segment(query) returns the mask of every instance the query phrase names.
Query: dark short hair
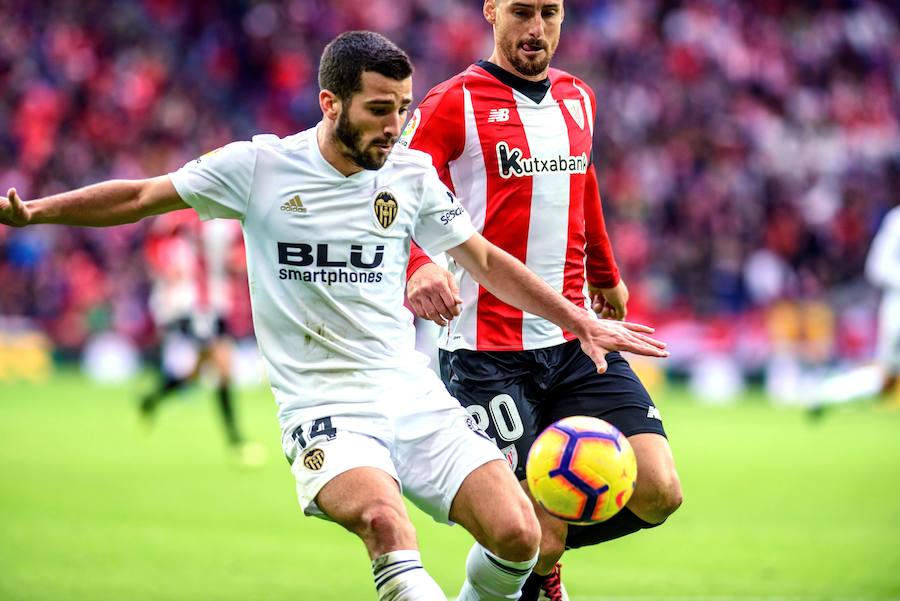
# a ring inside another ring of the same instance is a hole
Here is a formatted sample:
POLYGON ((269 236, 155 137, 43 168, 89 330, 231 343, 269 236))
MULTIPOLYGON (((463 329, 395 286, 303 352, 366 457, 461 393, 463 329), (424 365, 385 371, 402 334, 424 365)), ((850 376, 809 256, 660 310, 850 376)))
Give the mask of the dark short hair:
POLYGON ((413 67, 407 54, 383 35, 368 31, 349 31, 341 34, 330 42, 324 49, 320 62, 318 77, 320 89, 331 91, 342 100, 346 100, 362 89, 362 72, 372 71, 401 82, 412 75, 413 67))

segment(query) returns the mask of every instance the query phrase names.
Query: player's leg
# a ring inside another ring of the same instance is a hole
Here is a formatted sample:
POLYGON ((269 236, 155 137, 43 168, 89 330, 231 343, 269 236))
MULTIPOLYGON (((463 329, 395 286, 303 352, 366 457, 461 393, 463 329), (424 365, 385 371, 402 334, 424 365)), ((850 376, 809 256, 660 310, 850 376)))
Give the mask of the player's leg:
POLYGON ((233 351, 231 339, 224 335, 219 335, 210 342, 207 348, 209 362, 212 366, 217 376, 217 385, 216 394, 217 402, 229 444, 235 447, 239 446, 244 440, 238 428, 232 392, 231 370, 233 351))
POLYGON ((450 392, 466 407, 478 424, 498 446, 507 459, 517 480, 532 504, 542 532, 537 563, 533 570, 541 577, 529 579, 521 599, 536 599, 545 577, 552 572, 565 548, 566 523, 551 516, 530 499, 525 482, 525 461, 529 449, 540 430, 539 401, 531 376, 535 368, 533 351, 495 353, 464 351, 451 352, 441 351, 441 375, 450 392))
MULTIPOLYGON (((527 392, 530 370, 529 353, 490 353, 466 351, 449 352, 441 351, 441 375, 448 389, 467 409, 479 427, 496 445, 507 460, 507 465, 489 466, 491 471, 503 468, 506 473, 500 482, 513 483, 521 490, 517 480, 525 477, 525 458, 537 432, 536 406, 527 392)), ((487 511, 481 518, 490 524, 493 520, 490 509, 480 507, 476 498, 470 498, 469 491, 478 491, 482 472, 470 476, 462 495, 453 503, 469 522, 468 528, 479 542, 469 555, 467 571, 470 575, 469 581, 478 579, 478 570, 492 567, 480 550, 491 537, 490 533, 480 532, 478 523, 474 514, 487 511)), ((470 598, 472 586, 468 581, 460 598, 470 598)), ((521 494, 516 502, 532 503, 521 494)))
POLYGON ((431 411, 405 416, 398 426, 394 451, 406 496, 437 521, 459 523, 472 533, 477 542, 469 553, 466 565, 466 582, 457 598, 461 601, 517 599, 522 584, 533 566, 540 534, 531 506, 497 447, 476 424, 472 416, 459 406, 430 371, 431 392, 417 399, 417 407, 432 407, 431 411))
POLYGON ((160 355, 158 364, 159 380, 157 386, 149 393, 140 398, 139 407, 142 418, 147 422, 151 421, 159 405, 172 394, 185 388, 192 380, 198 358, 194 342, 190 339, 190 325, 188 319, 179 319, 165 325, 162 329, 163 333, 159 351, 160 355))
MULTIPOLYGON (((298 499, 306 514, 326 517, 358 536, 364 544, 372 562, 374 586, 381 601, 428 601, 445 600, 446 596, 422 566, 414 530, 401 497, 397 474, 386 446, 376 438, 359 432, 360 418, 335 416, 313 420, 296 428, 284 437, 284 446, 297 482, 298 499)), ((363 421, 378 421, 370 417, 363 421)))
POLYGON ((615 352, 607 356, 609 367, 605 374, 596 374, 589 360, 569 342, 564 351, 569 355, 560 366, 561 380, 554 385, 552 401, 543 426, 570 415, 590 415, 610 422, 626 435, 634 448, 638 465, 638 475, 634 494, 626 507, 610 520, 589 526, 569 526, 565 544, 569 548, 579 548, 618 538, 640 530, 658 526, 682 504, 682 492, 673 457, 663 426, 660 413, 642 384, 625 359, 615 352))
POLYGON ((450 519, 466 528, 477 541, 468 555, 466 568, 467 578, 457 598, 461 601, 518 599, 522 587, 536 563, 541 536, 540 527, 529 500, 520 487, 505 460, 494 460, 476 469, 464 481, 451 506, 450 519))

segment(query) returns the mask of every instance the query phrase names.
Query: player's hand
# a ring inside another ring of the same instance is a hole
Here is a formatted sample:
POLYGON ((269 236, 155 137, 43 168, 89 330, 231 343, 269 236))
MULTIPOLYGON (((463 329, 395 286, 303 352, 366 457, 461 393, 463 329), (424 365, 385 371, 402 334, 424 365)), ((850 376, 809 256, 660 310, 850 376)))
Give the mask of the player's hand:
POLYGON ((608 353, 614 351, 626 351, 646 356, 663 358, 669 356, 665 343, 650 336, 654 331, 652 327, 630 322, 586 318, 585 325, 582 332, 577 333, 583 350, 596 364, 598 373, 604 373, 608 367, 604 356, 608 353))
POLYGON ((619 283, 615 286, 611 288, 599 288, 588 285, 588 289, 593 311, 603 318, 621 321, 624 320, 627 314, 627 303, 629 299, 629 291, 623 280, 620 279, 619 283))
POLYGON ((14 187, 8 190, 7 197, 0 197, 0 224, 16 227, 22 227, 29 224, 31 220, 31 212, 18 195, 14 187))
POLYGON ((460 314, 460 306, 462 302, 454 277, 450 272, 435 264, 429 263, 416 270, 407 282, 407 296, 415 314, 420 317, 431 321, 441 326, 445 326, 456 316, 460 314))

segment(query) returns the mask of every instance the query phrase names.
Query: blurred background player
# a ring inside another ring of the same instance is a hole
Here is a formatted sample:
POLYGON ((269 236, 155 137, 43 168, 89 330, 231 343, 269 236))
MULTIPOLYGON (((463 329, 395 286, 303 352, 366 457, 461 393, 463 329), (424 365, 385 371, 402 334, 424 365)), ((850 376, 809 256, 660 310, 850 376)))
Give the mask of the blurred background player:
POLYGON ((810 412, 813 417, 821 417, 829 407, 874 398, 891 405, 900 405, 897 385, 900 372, 900 207, 895 207, 886 213, 872 242, 865 264, 865 274, 870 283, 881 290, 881 298, 878 312, 875 363, 837 372, 824 380, 818 387, 810 405, 810 412))
MULTIPOLYGON (((457 194, 484 236, 518 258, 577 306, 592 307, 601 316, 621 321, 627 313, 628 290, 618 271, 605 227, 593 160, 593 131, 597 101, 588 84, 566 72, 548 67, 559 41, 564 12, 562 0, 485 0, 484 17, 493 26, 495 46, 492 55, 432 89, 411 117, 401 143, 430 154, 443 182, 457 194)), ((640 380, 620 354, 608 354, 608 370, 600 376, 573 336, 545 320, 512 307, 478 285, 462 268, 451 263, 452 274, 432 263, 422 251, 413 247, 409 268, 408 297, 417 314, 447 328, 439 338, 441 372, 444 382, 503 451, 520 481, 524 480, 525 459, 536 435, 556 420, 573 415, 591 415, 609 421, 628 436, 638 458, 638 481, 630 504, 609 521, 591 526, 570 526, 535 506, 542 528, 541 556, 523 592, 523 601, 567 599, 557 563, 566 548, 589 546, 659 525, 681 504, 682 492, 660 414, 640 380), (458 310, 456 278, 462 293, 462 310, 458 310)))
POLYGON ((884 397, 890 397, 893 392, 896 401, 898 375, 900 375, 900 207, 894 207, 885 216, 872 244, 866 263, 866 274, 870 282, 882 291, 878 317, 877 362, 881 371, 879 393, 884 397))
POLYGON ((207 374, 214 378, 218 411, 221 416, 227 442, 242 463, 255 466, 264 460, 262 446, 245 441, 237 422, 234 399, 232 374, 233 342, 228 330, 228 320, 235 291, 231 281, 244 258, 239 223, 225 220, 202 222, 194 212, 182 211, 162 215, 154 219, 145 247, 145 254, 152 281, 149 305, 160 338, 159 355, 159 383, 153 391, 142 398, 139 406, 141 415, 147 424, 151 424, 160 405, 174 394, 207 374))

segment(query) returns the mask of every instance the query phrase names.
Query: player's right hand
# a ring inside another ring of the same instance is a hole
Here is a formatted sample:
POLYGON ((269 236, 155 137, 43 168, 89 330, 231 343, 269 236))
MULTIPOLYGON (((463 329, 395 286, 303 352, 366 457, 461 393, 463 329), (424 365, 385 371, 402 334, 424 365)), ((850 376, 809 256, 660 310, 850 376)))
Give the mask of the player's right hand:
POLYGON ((6 197, 0 197, 0 224, 16 227, 22 227, 29 224, 31 219, 31 212, 18 195, 15 188, 10 188, 6 197))
POLYGON ((428 263, 417 269, 407 281, 407 295, 410 304, 415 314, 420 317, 431 321, 442 327, 447 325, 454 317, 460 315, 460 306, 462 302, 455 279, 450 272, 433 263, 428 263))
POLYGON ((608 367, 604 356, 608 353, 614 351, 625 351, 647 356, 663 358, 669 356, 666 343, 647 335, 653 333, 654 329, 646 325, 623 321, 616 321, 605 319, 590 319, 582 331, 577 333, 583 350, 596 364, 598 373, 604 373, 608 367))

